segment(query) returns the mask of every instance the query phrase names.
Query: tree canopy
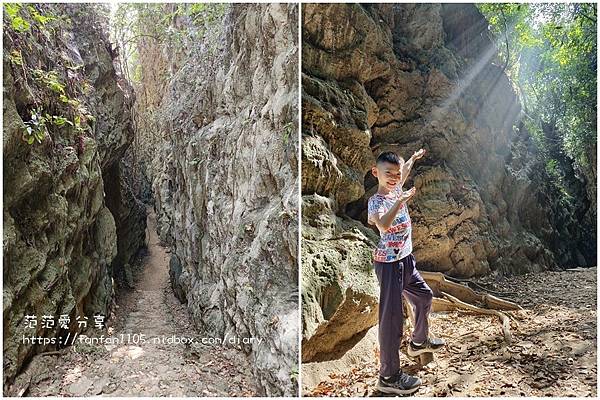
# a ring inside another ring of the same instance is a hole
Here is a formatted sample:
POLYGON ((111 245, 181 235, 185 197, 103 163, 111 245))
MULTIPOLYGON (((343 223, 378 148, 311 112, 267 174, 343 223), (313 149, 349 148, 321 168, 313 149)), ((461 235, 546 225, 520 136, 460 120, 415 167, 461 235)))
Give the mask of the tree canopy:
MULTIPOLYGON (((524 110, 526 126, 536 139, 551 167, 565 157, 574 161, 575 166, 588 171, 595 168, 596 139, 597 59, 597 5, 590 3, 529 3, 523 4, 494 3, 490 4, 478 4, 478 8, 486 16, 496 40, 500 58, 519 95, 524 110)), ((586 175, 595 177, 595 173, 586 175)))
POLYGON ((138 60, 138 42, 144 39, 157 41, 185 53, 190 49, 189 43, 205 39, 208 28, 221 22, 228 7, 227 5, 218 3, 206 4, 195 3, 191 4, 178 3, 159 4, 121 3, 113 7, 111 19, 111 39, 121 51, 120 56, 126 77, 133 83, 138 83, 141 78, 141 70, 138 60))

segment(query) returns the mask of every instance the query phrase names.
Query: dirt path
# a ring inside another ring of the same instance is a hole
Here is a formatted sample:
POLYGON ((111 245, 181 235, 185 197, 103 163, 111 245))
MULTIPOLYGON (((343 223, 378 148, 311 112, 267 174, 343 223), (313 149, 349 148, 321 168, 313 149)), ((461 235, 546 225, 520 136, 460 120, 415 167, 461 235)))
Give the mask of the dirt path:
MULTIPOLYGON (((434 335, 445 338, 449 344, 445 350, 437 354, 434 362, 423 368, 403 355, 401 359, 402 368, 409 373, 418 375, 424 383, 415 396, 584 396, 597 397, 597 351, 596 346, 597 268, 576 271, 548 272, 532 274, 504 279, 498 282, 486 282, 499 291, 512 292, 511 299, 522 305, 526 310, 512 313, 511 330, 515 339, 509 346, 504 342, 498 318, 491 316, 476 315, 466 312, 435 313, 430 316, 430 326, 434 335)), ((341 359, 324 363, 309 363, 302 366, 303 394, 310 396, 385 396, 374 390, 378 373, 376 326, 367 333, 364 339, 341 359), (324 375, 327 379, 319 381, 324 375)))
POLYGON ((173 338, 200 338, 191 325, 185 305, 180 304, 171 291, 168 276, 168 264, 169 256, 166 249, 160 245, 156 230, 155 214, 150 212, 148 218, 148 254, 143 260, 144 266, 135 278, 135 289, 127 293, 119 299, 116 320, 109 329, 110 337, 119 339, 119 344, 77 344, 61 351, 61 356, 36 356, 25 373, 18 378, 16 387, 27 387, 26 396, 88 396, 92 395, 121 396, 245 396, 257 395, 247 358, 241 351, 216 345, 188 345, 181 343, 172 343, 173 338), (144 335, 145 343, 139 335, 144 335))

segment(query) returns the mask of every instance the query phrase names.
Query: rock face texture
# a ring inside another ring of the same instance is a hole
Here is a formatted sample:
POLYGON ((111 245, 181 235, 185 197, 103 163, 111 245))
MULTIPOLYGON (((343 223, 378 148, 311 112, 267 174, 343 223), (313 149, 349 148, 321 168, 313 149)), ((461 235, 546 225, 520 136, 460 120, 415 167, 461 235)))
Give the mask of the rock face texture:
POLYGON ((415 186, 418 192, 409 207, 413 225, 413 249, 419 268, 464 277, 494 273, 507 274, 595 264, 596 242, 595 211, 589 207, 597 202, 580 180, 573 191, 577 200, 568 207, 544 170, 545 163, 520 121, 520 105, 502 68, 496 65, 496 48, 487 33, 487 22, 473 5, 410 4, 382 5, 321 4, 303 6, 302 47, 302 211, 302 247, 303 361, 321 360, 344 347, 353 336, 376 323, 377 286, 371 267, 371 251, 378 237, 366 224, 366 202, 376 189, 376 182, 369 171, 379 153, 391 149, 407 159, 421 146, 428 154, 417 163, 405 187, 415 186))
POLYGON ((4 263, 3 314, 4 384, 11 380, 30 356, 41 351, 57 349, 59 335, 79 331, 76 318, 88 318, 88 327, 92 326, 96 313, 108 317, 113 293, 113 274, 117 274, 145 242, 145 210, 132 200, 131 192, 121 178, 121 160, 133 138, 130 116, 132 101, 128 89, 116 74, 102 18, 90 7, 79 5, 37 5, 19 8, 17 16, 30 24, 29 29, 17 33, 5 11, 3 99, 4 209, 3 259, 4 263), (49 343, 37 345, 23 343, 22 336, 46 337, 49 343), (26 123, 40 134, 40 142, 27 143, 26 123), (39 15, 61 18, 60 25, 56 22, 39 23, 39 15), (57 320, 62 314, 71 317, 66 329, 60 328, 57 320), (35 317, 38 325, 30 329, 25 323, 26 315, 35 317), (50 316, 56 323, 46 328, 41 322, 43 316, 50 316), (31 122, 35 114, 38 124, 31 122))
MULTIPOLYGON (((138 44, 144 95, 138 98, 139 124, 146 124, 136 151, 155 200, 160 238, 174 248, 170 264, 171 284, 179 299, 187 303, 194 322, 206 337, 262 338, 262 342, 242 345, 253 361, 255 375, 264 395, 291 395, 297 392, 295 377, 297 371, 298 299, 297 241, 298 237, 297 105, 298 81, 297 5, 238 5, 227 8, 222 18, 208 30, 204 39, 184 44, 179 50, 144 38, 138 44), (169 72, 161 75, 160 68, 169 72)), ((180 19, 174 22, 178 27, 185 26, 186 20, 180 19)))

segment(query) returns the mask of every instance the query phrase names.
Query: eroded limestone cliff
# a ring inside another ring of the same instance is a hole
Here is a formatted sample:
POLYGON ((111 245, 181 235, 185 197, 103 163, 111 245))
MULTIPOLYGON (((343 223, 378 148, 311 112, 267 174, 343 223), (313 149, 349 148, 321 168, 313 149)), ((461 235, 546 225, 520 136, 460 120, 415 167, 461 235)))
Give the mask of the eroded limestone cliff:
POLYGON ((357 335, 377 322, 377 289, 370 256, 378 236, 366 224, 366 202, 376 189, 376 181, 368 171, 379 153, 390 149, 407 158, 422 146, 429 153, 415 166, 406 187, 416 186, 417 194, 409 206, 413 225, 413 245, 419 268, 464 277, 494 273, 510 274, 564 267, 595 265, 596 239, 595 212, 590 206, 596 202, 581 180, 572 191, 579 200, 572 208, 566 208, 556 187, 552 185, 532 139, 520 123, 520 105, 510 83, 496 59, 496 47, 487 30, 487 22, 474 5, 408 4, 363 5, 353 4, 304 5, 303 9, 302 42, 302 213, 302 249, 303 361, 315 361, 333 357, 332 352, 351 346, 357 335))
POLYGON ((3 143, 4 166, 3 251, 4 270, 3 315, 4 383, 9 382, 31 356, 42 351, 56 349, 68 332, 79 331, 77 319, 88 319, 88 328, 94 324, 94 315, 109 316, 113 297, 114 278, 122 275, 124 267, 145 243, 145 209, 133 197, 132 192, 124 179, 122 159, 133 139, 130 112, 133 101, 131 89, 114 71, 112 50, 106 34, 106 20, 97 13, 95 8, 85 5, 48 5, 14 5, 10 13, 4 12, 3 143), (43 337, 52 342, 40 346, 22 342, 22 337, 43 337), (67 328, 60 328, 58 318, 64 314, 70 318, 67 328), (25 315, 33 316, 38 322, 34 328, 27 327, 25 315), (43 316, 52 317, 54 325, 44 326, 43 316))
MULTIPOLYGON (((141 174, 140 191, 151 191, 154 197, 160 237, 173 248, 171 263, 171 283, 180 300, 187 304, 194 322, 204 336, 261 339, 262 343, 242 345, 252 360, 255 375, 264 395, 291 395, 297 392, 298 283, 297 258, 298 212, 297 103, 298 83, 297 5, 229 5, 220 19, 206 28, 203 39, 181 43, 177 47, 148 38, 140 38, 138 46, 143 92, 139 94, 136 106, 140 137, 134 146, 141 174)), ((173 21, 173 27, 190 31, 197 29, 189 19, 181 17, 173 21)))

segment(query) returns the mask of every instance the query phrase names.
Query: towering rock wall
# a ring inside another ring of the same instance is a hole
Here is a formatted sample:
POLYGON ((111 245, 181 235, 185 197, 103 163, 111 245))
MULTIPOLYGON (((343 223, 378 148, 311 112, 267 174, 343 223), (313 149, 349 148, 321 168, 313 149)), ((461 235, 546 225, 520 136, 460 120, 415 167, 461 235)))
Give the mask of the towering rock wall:
POLYGON ((44 350, 56 349, 59 335, 78 330, 76 318, 88 318, 91 327, 94 314, 109 315, 113 291, 112 269, 117 275, 145 242, 145 211, 133 198, 121 175, 121 160, 133 138, 130 120, 131 91, 124 81, 116 75, 110 45, 106 37, 105 21, 93 7, 84 5, 16 5, 16 15, 4 12, 3 143, 4 166, 3 251, 4 270, 3 305, 4 384, 11 380, 30 356, 44 350), (23 344, 22 335, 44 337, 55 342, 44 345, 23 344), (60 315, 68 315, 71 321, 67 329, 60 329, 57 321, 60 315), (56 325, 45 328, 41 322, 43 316, 52 316, 56 325), (37 327, 28 328, 25 323, 25 315, 35 316, 37 327), (30 135, 38 131, 40 142, 30 135), (21 18, 25 23, 13 23, 14 18, 21 18), (32 129, 28 134, 26 122, 32 129), (48 16, 57 19, 45 21, 48 16))
MULTIPOLYGON (((296 393, 298 313, 297 237, 298 233, 297 112, 298 75, 297 5, 265 5, 229 5, 224 16, 208 27, 205 35, 177 50, 162 42, 144 39, 139 46, 144 96, 137 96, 139 110, 153 110, 146 119, 151 129, 143 129, 149 140, 141 136, 137 150, 151 180, 161 239, 172 246, 171 279, 176 293, 188 306, 194 322, 205 336, 258 338, 264 342, 243 346, 253 360, 254 371, 264 395, 288 395, 296 393), (166 66, 167 75, 159 76, 157 65, 166 66)), ((172 23, 179 27, 191 23, 180 17, 172 23)))
POLYGON ((567 207, 544 169, 545 164, 519 120, 520 106, 507 77, 496 61, 496 49, 487 32, 487 22, 473 5, 409 4, 383 5, 325 4, 303 6, 302 49, 302 169, 303 211, 302 249, 303 361, 318 360, 349 344, 355 335, 376 323, 376 283, 371 267, 371 251, 378 237, 366 224, 366 202, 376 190, 376 182, 369 170, 379 152, 392 150, 406 158, 423 146, 429 153, 416 164, 406 186, 416 186, 417 192, 409 207, 413 224, 413 245, 418 268, 465 277, 493 273, 520 273, 566 266, 595 265, 596 226, 591 218, 578 219, 589 211, 584 187, 578 191, 584 197, 572 207, 567 207))

